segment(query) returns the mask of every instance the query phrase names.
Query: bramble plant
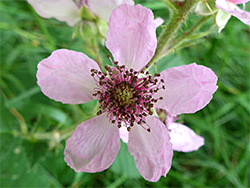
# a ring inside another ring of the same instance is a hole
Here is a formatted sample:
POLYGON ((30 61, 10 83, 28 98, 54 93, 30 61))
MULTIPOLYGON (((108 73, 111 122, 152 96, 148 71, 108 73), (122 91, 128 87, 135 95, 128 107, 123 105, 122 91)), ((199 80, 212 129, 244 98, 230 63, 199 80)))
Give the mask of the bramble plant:
MULTIPOLYGON (((105 44, 112 54, 115 62, 110 58, 111 66, 107 65, 103 67, 101 61, 94 62, 82 53, 66 50, 56 50, 49 57, 38 64, 37 82, 43 93, 50 98, 63 103, 74 104, 79 104, 98 99, 97 116, 78 125, 71 137, 67 140, 64 154, 66 163, 77 172, 97 172, 105 170, 112 164, 118 153, 120 146, 119 128, 124 127, 128 132, 128 150, 134 158, 137 169, 146 180, 155 182, 168 173, 172 162, 173 148, 181 148, 180 150, 194 151, 204 144, 197 143, 198 135, 188 139, 174 138, 174 134, 169 134, 169 130, 181 135, 190 134, 189 129, 182 130, 184 126, 166 122, 166 128, 160 120, 156 112, 157 109, 166 109, 166 115, 176 116, 182 113, 194 113, 208 104, 217 88, 216 84, 217 78, 211 70, 205 67, 194 64, 180 66, 165 70, 160 73, 151 74, 147 71, 153 64, 157 65, 157 61, 172 48, 171 43, 175 43, 174 48, 178 49, 178 46, 191 38, 193 33, 202 25, 206 18, 202 18, 188 33, 185 40, 182 34, 176 39, 174 35, 187 15, 198 2, 194 0, 178 1, 165 0, 167 4, 173 13, 170 20, 161 33, 157 42, 156 35, 156 25, 152 11, 139 5, 134 6, 132 1, 116 4, 112 1, 105 1, 101 4, 96 1, 77 1, 78 9, 73 1, 64 2, 60 1, 48 2, 48 6, 54 5, 50 16, 48 10, 43 8, 45 1, 41 4, 34 0, 28 0, 42 16, 53 17, 64 20, 71 26, 78 25, 79 19, 92 21, 98 26, 98 20, 104 20, 109 25, 106 38, 106 32, 99 32, 106 40, 105 44), (55 14, 54 9, 56 5, 60 8, 59 15, 55 14), (66 16, 62 10, 70 8, 71 7, 66 16), (76 16, 72 19, 73 6, 76 16)), ((229 17, 227 16, 226 21, 219 21, 222 10, 236 16, 245 23, 249 21, 245 14, 235 5, 243 2, 236 2, 217 0, 216 5, 220 10, 216 19, 219 27, 219 33, 223 29, 229 17)), ((82 39, 86 38, 93 33, 94 39, 99 33, 89 31, 85 27, 86 23, 76 26, 75 34, 79 32, 82 39), (83 31, 87 30, 88 34, 83 31)), ((205 3, 208 9, 214 14, 209 5, 205 3)))
MULTIPOLYGON (((53 18, 66 23, 72 29, 72 40, 79 41, 84 44, 81 53, 71 49, 54 49, 49 57, 45 57, 38 63, 36 76, 38 85, 44 95, 55 101, 74 106, 85 104, 89 115, 82 122, 81 111, 76 124, 69 127, 54 131, 31 133, 21 119, 21 131, 14 134, 20 137, 30 140, 40 141, 49 143, 50 149, 55 149, 58 143, 66 141, 64 152, 64 161, 76 172, 84 172, 95 173, 108 169, 115 160, 121 158, 118 154, 120 149, 124 154, 122 147, 124 143, 134 160, 130 165, 135 166, 140 174, 146 181, 158 182, 162 176, 166 177, 172 165, 174 151, 181 152, 194 152, 204 145, 204 138, 198 135, 182 122, 184 114, 193 114, 207 106, 218 88, 218 79, 213 70, 196 62, 186 65, 174 64, 168 67, 168 62, 163 59, 180 50, 202 42, 205 37, 216 33, 221 33, 232 15, 237 18, 245 24, 250 25, 250 13, 245 10, 245 4, 249 0, 164 0, 160 1, 170 12, 167 21, 153 14, 152 10, 134 2, 133 0, 74 0, 27 0, 39 16, 46 18, 53 18), (189 13, 194 13, 200 19, 190 20, 189 13)), ((14 109, 13 114, 20 118, 18 114, 14 109)), ((121 175, 129 176, 123 172, 118 170, 121 175)), ((57 116, 56 112, 53 116, 57 116)))

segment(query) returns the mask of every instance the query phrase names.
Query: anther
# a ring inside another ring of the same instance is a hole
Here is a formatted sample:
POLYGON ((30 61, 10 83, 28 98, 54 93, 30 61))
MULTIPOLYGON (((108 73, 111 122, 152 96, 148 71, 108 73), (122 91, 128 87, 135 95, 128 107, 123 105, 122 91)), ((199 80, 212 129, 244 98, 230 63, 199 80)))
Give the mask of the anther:
POLYGON ((151 129, 149 128, 146 130, 149 132, 151 132, 151 129))
POLYGON ((97 113, 97 115, 101 115, 102 113, 102 111, 100 109, 97 113))
MULTIPOLYGON (((140 70, 140 72, 138 72, 133 69, 126 69, 125 65, 119 66, 117 60, 113 63, 109 55, 110 60, 113 65, 112 67, 107 65, 105 67, 108 73, 103 73, 94 69, 91 69, 91 76, 96 76, 99 80, 93 96, 96 96, 99 101, 100 110, 96 114, 100 115, 105 112, 110 119, 110 123, 117 124, 118 129, 122 126, 121 123, 124 123, 126 126, 129 132, 136 122, 137 123, 142 126, 146 124, 145 117, 154 114, 151 110, 156 102, 163 99, 162 97, 155 99, 152 95, 161 89, 165 89, 165 86, 159 82, 157 82, 161 80, 150 75, 148 71, 144 74, 144 71, 140 70), (141 78, 138 78, 139 73, 143 73, 145 77, 141 78)), ((145 128, 146 131, 150 132, 150 129, 145 128)), ((159 76, 158 72, 155 76, 159 76)))

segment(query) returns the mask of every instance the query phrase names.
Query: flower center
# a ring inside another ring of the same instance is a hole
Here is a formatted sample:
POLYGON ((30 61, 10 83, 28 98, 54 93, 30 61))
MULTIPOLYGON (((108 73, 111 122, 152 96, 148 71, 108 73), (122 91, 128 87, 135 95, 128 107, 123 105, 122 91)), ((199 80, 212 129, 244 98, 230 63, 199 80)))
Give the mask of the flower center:
POLYGON ((115 85, 115 86, 112 92, 111 91, 112 96, 117 102, 118 103, 123 106, 130 106, 130 105, 133 101, 133 97, 136 91, 135 90, 132 85, 125 81, 115 85))
POLYGON ((114 67, 105 66, 106 73, 93 69, 91 70, 92 74, 91 74, 97 83, 97 86, 94 90, 93 96, 96 96, 99 101, 99 105, 100 109, 97 113, 97 116, 107 111, 107 116, 112 123, 116 124, 120 128, 123 121, 129 132, 131 128, 135 123, 141 126, 145 129, 150 132, 150 127, 146 121, 146 117, 153 114, 152 108, 157 101, 164 99, 161 97, 157 98, 153 98, 153 94, 157 93, 161 89, 165 89, 162 83, 164 82, 161 78, 160 82, 158 78, 161 74, 156 74, 152 77, 147 71, 145 74, 143 70, 139 71, 132 70, 132 68, 128 70, 125 66, 119 66, 117 62, 113 63, 111 59, 110 59, 114 67))

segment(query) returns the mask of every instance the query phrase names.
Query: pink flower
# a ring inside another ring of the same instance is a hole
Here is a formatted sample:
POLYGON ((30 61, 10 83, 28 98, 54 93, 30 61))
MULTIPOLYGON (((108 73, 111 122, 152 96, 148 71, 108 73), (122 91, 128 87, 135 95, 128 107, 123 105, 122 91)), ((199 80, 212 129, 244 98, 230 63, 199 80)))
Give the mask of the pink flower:
POLYGON ((169 132, 161 121, 153 115, 154 107, 159 108, 163 107, 172 114, 177 115, 183 113, 193 113, 201 109, 208 104, 217 88, 216 84, 217 78, 211 69, 194 63, 168 69, 159 74, 151 75, 147 72, 142 71, 143 67, 148 63, 154 54, 157 45, 156 28, 152 11, 139 5, 135 6, 124 4, 114 10, 110 18, 106 44, 116 61, 111 67, 106 67, 107 73, 102 73, 95 62, 82 53, 64 49, 54 51, 48 58, 41 61, 38 66, 37 79, 43 93, 50 98, 63 103, 76 104, 84 103, 98 98, 100 110, 97 114, 98 116, 81 123, 66 142, 65 157, 67 164, 77 172, 98 172, 107 169, 114 161, 120 147, 120 141, 119 128, 126 127, 129 132, 128 150, 134 158, 138 170, 147 181, 158 181, 161 176, 166 176, 171 166, 173 151, 170 141, 169 132))
POLYGON ((48 18, 55 18, 60 21, 65 21, 68 25, 73 26, 78 23, 81 19, 80 13, 80 9, 82 6, 86 6, 92 13, 101 19, 107 22, 108 22, 110 16, 113 10, 120 5, 124 3, 131 4, 129 5, 134 5, 134 1, 132 0, 118 0, 120 1, 114 0, 77 0, 76 3, 72 0, 27 0, 41 17, 48 18))
POLYGON ((224 28, 228 20, 230 19, 231 15, 235 16, 237 18, 247 25, 250 25, 250 12, 247 12, 241 9, 236 5, 239 4, 243 4, 247 2, 249 2, 249 0, 216 0, 216 7, 220 9, 217 14, 216 21, 216 22, 219 27, 219 32, 224 28))

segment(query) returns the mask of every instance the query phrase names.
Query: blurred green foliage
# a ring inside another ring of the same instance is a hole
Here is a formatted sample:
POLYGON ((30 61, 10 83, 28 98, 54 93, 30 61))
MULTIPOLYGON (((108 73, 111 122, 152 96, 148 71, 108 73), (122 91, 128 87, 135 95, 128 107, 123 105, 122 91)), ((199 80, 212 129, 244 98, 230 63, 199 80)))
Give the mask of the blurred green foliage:
MULTIPOLYGON (((42 19, 36 14, 26 1, 0 1, 0 19, 1 73, 0 78, 1 90, 0 165, 0 177, 1 187, 125 187, 232 187, 249 187, 249 156, 250 152, 249 135, 249 91, 250 49, 249 43, 250 35, 249 27, 245 25, 235 18, 231 19, 221 34, 214 33, 206 38, 200 43, 176 52, 160 60, 157 69, 162 70, 168 67, 195 62, 210 67, 216 73, 219 78, 218 84, 219 88, 213 99, 207 107, 195 114, 185 115, 180 118, 183 122, 205 138, 205 146, 195 152, 187 153, 181 153, 175 152, 172 167, 166 178, 162 177, 158 183, 146 182, 138 173, 134 165, 133 159, 127 151, 127 147, 124 143, 115 162, 109 169, 102 172, 93 174, 87 173, 75 173, 64 161, 63 152, 66 138, 70 136, 76 125, 82 121, 90 118, 95 110, 97 101, 93 101, 89 103, 80 105, 65 105, 51 100, 42 94, 36 83, 36 67, 39 61, 49 56, 54 49, 65 48, 87 53, 86 44, 80 40, 72 39, 72 28, 65 24, 54 19, 42 19)), ((157 17, 161 17, 166 20, 169 18, 169 12, 165 4, 160 1, 141 1, 136 1, 152 9, 157 17)), ((187 27, 197 21, 197 16, 192 13, 187 21, 187 27)), ((100 52, 104 61, 108 61, 104 56, 110 53, 102 46, 100 52)))

